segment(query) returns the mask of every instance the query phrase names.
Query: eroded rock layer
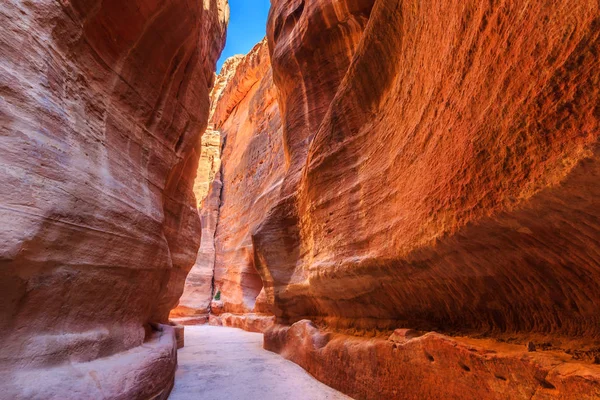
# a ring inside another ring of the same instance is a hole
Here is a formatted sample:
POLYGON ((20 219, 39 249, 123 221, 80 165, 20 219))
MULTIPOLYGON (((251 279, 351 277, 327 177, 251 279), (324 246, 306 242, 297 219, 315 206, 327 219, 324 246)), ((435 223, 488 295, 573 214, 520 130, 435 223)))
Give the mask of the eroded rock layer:
POLYGON ((599 122, 599 12, 597 2, 566 2, 550 7, 542 1, 524 3, 438 2, 422 3, 375 1, 371 11, 365 1, 274 1, 269 28, 274 73, 282 104, 286 153, 290 160, 281 200, 255 235, 261 264, 281 320, 293 321, 305 317, 328 317, 374 323, 458 332, 549 334, 558 336, 600 339, 599 301, 600 255, 598 162, 599 122), (338 76, 337 84, 321 82, 322 76, 338 76), (368 18, 364 33, 354 32, 368 18), (332 49, 322 60, 321 49, 332 49))
POLYGON ((210 105, 209 125, 202 138, 202 147, 194 188, 202 229, 201 241, 195 263, 187 276, 183 293, 176 308, 171 311, 170 318, 185 324, 194 324, 208 322, 208 317, 213 291, 214 264, 216 255, 214 239, 218 220, 222 186, 221 178, 221 133, 214 127, 214 118, 217 105, 223 91, 234 74, 243 56, 234 56, 225 61, 220 74, 216 77, 214 85, 210 95, 210 105))
MULTIPOLYGON (((107 356, 116 363, 152 336, 150 322, 164 322, 181 294, 185 277, 195 260, 200 236, 200 226, 192 188, 200 150, 199 136, 206 126, 215 64, 223 45, 228 9, 225 0, 45 1, 4 1, 0 7, 2 59, 0 74, 2 147, 0 154, 0 296, 1 372, 19 373, 22 380, 0 379, 2 387, 11 382, 10 398, 36 398, 36 388, 43 388, 44 380, 22 378, 29 368, 44 368, 69 363, 84 363, 107 356)), ((120 380, 118 374, 106 379, 101 371, 93 378, 106 398, 148 398, 164 392, 175 365, 172 352, 165 359, 167 366, 149 362, 150 356, 165 358, 164 353, 131 358, 131 368, 152 375, 146 368, 162 368, 156 379, 120 380)), ((87 383, 68 374, 78 374, 74 369, 64 369, 60 384, 43 398, 77 398, 87 383)), ((110 367, 111 362, 96 364, 110 367)))
POLYGON ((592 400, 600 398, 600 366, 574 362, 562 352, 528 352, 527 347, 507 344, 489 340, 477 340, 465 338, 452 338, 433 332, 426 333, 403 329, 396 330, 388 339, 360 337, 322 331, 309 321, 302 320, 289 327, 278 326, 265 333, 265 348, 279 353, 300 365, 318 379, 335 388, 339 388, 356 399, 400 399, 405 400, 436 399, 471 399, 592 400))
MULTIPOLYGON (((525 2, 342 0, 273 0, 269 21, 268 40, 282 121, 286 166, 279 197, 252 234, 256 267, 262 277, 265 293, 280 323, 290 324, 303 319, 313 319, 324 332, 344 332, 362 336, 374 330, 380 334, 402 328, 491 338, 563 352, 566 361, 587 364, 585 385, 550 385, 536 397, 597 396, 598 367, 592 365, 600 350, 600 250, 600 55, 600 9, 597 1, 525 2)), ((359 363, 377 363, 375 352, 343 349, 318 350, 301 331, 306 343, 290 343, 286 354, 318 376, 359 363)), ((391 398, 422 398, 429 393, 411 385, 415 393, 392 395, 391 386, 402 371, 382 368, 378 378, 391 398)), ((373 382, 356 391, 348 380, 332 378, 331 384, 360 398, 374 398, 366 393, 373 382)), ((266 335, 266 345, 280 350, 282 340, 276 335, 266 335)), ((521 375, 510 382, 523 385, 523 393, 537 393, 521 375)), ((502 398, 502 392, 492 389, 478 393, 485 398, 502 398)), ((412 349, 391 360, 411 359, 412 349)), ((445 357, 455 357, 450 344, 445 357)), ((521 357, 509 352, 501 357, 521 357)))
POLYGON ((201 241, 196 260, 186 279, 183 293, 176 308, 171 311, 170 318, 178 319, 185 318, 181 321, 197 322, 207 320, 212 293, 215 254, 214 237, 217 223, 221 191, 220 170, 220 132, 209 128, 203 133, 201 155, 194 187, 202 229, 201 241))
POLYGON ((210 310, 210 324, 240 327, 255 331, 262 331, 274 321, 262 287, 262 281, 254 265, 254 251, 251 239, 252 229, 262 221, 267 210, 277 199, 284 170, 281 125, 266 38, 245 56, 234 56, 226 61, 216 81, 211 97, 210 127, 205 137, 220 137, 220 146, 203 147, 195 188, 197 199, 206 198, 199 206, 203 227, 202 241, 196 262, 187 279, 184 292, 177 308, 170 315, 180 323, 192 324, 206 321, 210 310), (222 158, 215 164, 216 157, 222 158), (220 169, 216 172, 217 163, 220 169))
POLYGON ((221 132, 223 145, 221 176, 223 184, 218 224, 215 239, 216 253, 214 283, 214 293, 218 295, 212 310, 215 314, 226 313, 242 314, 249 313, 269 313, 262 287, 262 281, 255 267, 254 250, 250 233, 264 218, 266 213, 278 197, 284 169, 284 162, 280 116, 272 76, 267 43, 265 39, 240 61, 235 72, 230 78, 216 104, 216 110, 213 119, 216 128, 221 132))

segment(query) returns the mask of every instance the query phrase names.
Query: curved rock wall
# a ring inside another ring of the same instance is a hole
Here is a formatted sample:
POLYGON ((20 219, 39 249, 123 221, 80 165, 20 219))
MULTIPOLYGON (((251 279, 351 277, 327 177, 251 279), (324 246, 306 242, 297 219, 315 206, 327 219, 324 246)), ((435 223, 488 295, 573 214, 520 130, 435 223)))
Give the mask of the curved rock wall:
MULTIPOLYGON (((570 371, 561 368, 549 383, 542 378, 550 370, 531 357, 526 371, 538 380, 507 378, 530 396, 542 398, 595 398, 600 372, 592 363, 599 358, 600 253, 599 148, 600 122, 600 10, 597 1, 527 2, 340 0, 273 0, 267 35, 282 118, 286 168, 280 196, 253 234, 256 265, 279 323, 289 324, 305 319, 313 320, 326 338, 299 328, 266 334, 266 346, 281 352, 327 382, 359 398, 378 398, 373 385, 385 385, 389 398, 422 398, 432 394, 412 384, 413 393, 392 392, 395 378, 409 373, 392 367, 413 345, 400 347, 402 355, 389 354, 391 363, 377 367, 378 375, 360 384, 326 374, 360 362, 374 368, 373 346, 388 347, 388 335, 398 327, 507 341, 545 350, 566 351, 556 362, 572 361, 583 374, 568 385, 563 384, 570 371), (379 338, 385 343, 328 344, 327 331, 379 338)), ((458 358, 454 344, 442 352, 446 358, 458 358)), ((485 398, 500 398, 504 392, 479 392, 485 398)), ((508 350, 501 357, 520 357, 508 350)), ((496 351, 483 342, 480 348, 496 351)), ((415 380, 421 376, 416 363, 415 380)))
MULTIPOLYGON (((2 135, 0 209, 0 336, 3 344, 0 359, 1 368, 13 370, 88 361, 114 355, 141 345, 152 330, 148 322, 164 322, 181 294, 185 278, 195 259, 201 232, 192 189, 200 148, 199 136, 206 127, 214 67, 223 45, 228 9, 225 0, 182 0, 90 1, 74 0, 63 2, 41 0, 33 2, 7 1, 0 6, 2 52, 1 119, 2 135)), ((78 382, 65 380, 61 387, 73 397, 78 382)), ((26 397, 18 386, 12 394, 26 397)), ((114 387, 103 388, 109 395, 114 387)))
POLYGON ((221 73, 216 77, 214 85, 210 95, 210 108, 209 125, 202 137, 202 144, 196 177, 194 183, 194 191, 202 228, 201 241, 195 262, 186 279, 183 293, 176 308, 171 311, 170 316, 180 323, 195 324, 207 321, 212 297, 215 254, 214 240, 219 210, 222 184, 220 178, 221 156, 221 135, 219 131, 214 129, 213 119, 217 101, 225 87, 228 80, 237 67, 237 60, 241 57, 232 57, 224 63, 221 73))
POLYGON ((461 332, 549 334, 600 339, 600 326, 596 309, 600 296, 595 283, 600 277, 597 166, 599 131, 598 106, 599 50, 598 5, 594 2, 563 3, 553 8, 542 2, 502 4, 457 1, 441 4, 377 1, 369 14, 359 1, 274 2, 269 25, 269 39, 283 114, 287 154, 290 161, 283 199, 256 234, 264 270, 282 320, 293 321, 305 317, 335 317, 352 325, 374 319, 381 325, 409 324, 416 328, 461 332), (358 21, 369 20, 364 34, 336 25, 334 16, 358 29, 358 21), (321 60, 319 49, 336 48, 334 38, 348 50, 328 53, 332 60, 321 60), (343 76, 337 84, 320 82, 320 74, 343 76), (293 242, 283 236, 293 230, 293 242))
POLYGON ((214 120, 222 136, 223 147, 221 177, 223 185, 219 218, 215 239, 216 253, 214 282, 215 293, 220 292, 220 301, 212 309, 218 314, 222 312, 239 314, 255 312, 262 313, 270 312, 265 306, 266 298, 262 294, 262 281, 255 267, 254 250, 250 233, 263 219, 268 209, 278 197, 284 170, 284 161, 280 118, 269 58, 267 43, 264 39, 246 56, 241 60, 234 75, 230 79, 217 103, 214 120))
POLYGON ((250 330, 261 330, 264 325, 272 324, 273 320, 262 289, 262 281, 254 266, 254 252, 251 240, 251 231, 264 217, 265 212, 277 198, 284 169, 281 124, 269 59, 267 43, 265 39, 244 56, 234 56, 227 60, 217 78, 211 97, 212 107, 209 132, 221 141, 220 148, 204 147, 200 162, 195 189, 197 197, 206 199, 199 205, 203 226, 203 237, 197 260, 187 279, 184 293, 177 308, 170 313, 180 323, 198 323, 206 319, 208 311, 212 312, 211 323, 241 326, 247 321, 250 330), (215 150, 219 151, 219 162, 215 165, 212 155, 215 150), (205 173, 208 168, 214 172, 205 173), (218 163, 220 170, 215 172, 218 163))

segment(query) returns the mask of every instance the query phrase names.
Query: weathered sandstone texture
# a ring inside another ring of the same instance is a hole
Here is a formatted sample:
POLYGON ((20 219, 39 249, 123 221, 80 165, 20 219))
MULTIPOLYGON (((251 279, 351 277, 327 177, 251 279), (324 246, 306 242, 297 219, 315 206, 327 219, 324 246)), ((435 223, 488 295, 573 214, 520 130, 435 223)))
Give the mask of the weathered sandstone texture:
POLYGON ((214 237, 217 221, 220 202, 221 185, 219 169, 220 165, 220 136, 219 132, 209 128, 204 133, 202 140, 202 148, 196 180, 194 186, 194 191, 198 202, 197 206, 202 228, 201 241, 196 260, 186 279, 183 293, 176 308, 171 311, 170 317, 177 319, 181 318, 197 320, 208 315, 211 298, 215 256, 214 237))
POLYGON ((284 153, 282 143, 281 123, 272 76, 267 43, 265 39, 255 47, 240 63, 218 100, 214 117, 215 127, 221 132, 223 145, 221 176, 223 184, 219 217, 215 239, 216 252, 214 286, 214 293, 220 292, 223 312, 240 314, 255 312, 269 312, 265 305, 266 298, 261 293, 263 287, 261 278, 256 270, 251 232, 264 218, 266 213, 278 197, 284 170, 284 153))
POLYGON ((230 327, 242 329, 251 332, 263 333, 267 331, 275 325, 275 316, 264 313, 260 314, 250 313, 237 314, 227 313, 221 313, 218 315, 212 313, 209 317, 209 325, 230 327))
POLYGON ((144 344, 119 353, 89 361, 79 361, 75 359, 66 364, 46 365, 42 368, 26 369, 17 368, 9 372, 0 371, 0 380, 2 387, 0 398, 9 400, 18 399, 41 399, 55 400, 72 399, 76 400, 87 399, 127 400, 132 399, 148 399, 167 400, 174 383, 174 377, 177 366, 177 342, 175 338, 175 328, 167 325, 155 325, 156 330, 147 339, 144 344))
MULTIPOLYGON (((12 398, 121 398, 132 399, 166 395, 175 365, 174 351, 152 350, 151 339, 156 336, 151 323, 165 321, 181 294, 185 277, 194 263, 200 238, 200 225, 192 189, 200 151, 199 135, 205 130, 209 112, 209 92, 213 82, 215 64, 223 45, 228 12, 226 0, 38 1, 7 0, 0 5, 1 80, 0 225, 0 375, 0 391, 12 398)), ((161 339, 173 343, 173 328, 166 328, 161 339)))
MULTIPOLYGON (((254 331, 262 331, 273 324, 274 320, 262 287, 262 280, 255 267, 254 254, 251 232, 264 218, 267 211, 278 197, 285 164, 279 110, 276 99, 276 91, 273 82, 267 43, 265 38, 247 56, 237 56, 227 60, 219 76, 212 95, 213 113, 211 117, 211 129, 220 134, 222 151, 220 170, 210 185, 210 191, 200 210, 203 222, 203 237, 196 264, 187 280, 184 294, 178 306, 170 315, 182 323, 199 320, 195 316, 211 311, 211 324, 241 327, 254 331), (211 296, 215 298, 207 309, 211 296)), ((201 198, 204 194, 206 182, 210 182, 212 177, 199 171, 195 193, 201 198)))
POLYGON ((328 343, 302 327, 285 334, 274 331, 266 336, 266 347, 280 351, 335 387, 360 398, 380 398, 374 390, 375 385, 390 398, 427 398, 435 389, 414 383, 421 378, 440 389, 435 394, 442 398, 504 398, 509 395, 539 398, 596 398, 600 367, 592 364, 600 352, 600 163, 600 9, 597 1, 521 2, 358 0, 273 0, 268 29, 268 40, 282 121, 285 172, 277 200, 252 231, 253 259, 278 322, 289 325, 306 318, 316 322, 322 335, 352 334, 358 336, 328 343), (564 366, 543 351, 525 354, 502 347, 492 358, 477 353, 466 359, 462 341, 433 333, 407 342, 395 351, 384 337, 400 327, 515 343, 525 350, 527 342, 541 350, 556 351, 564 366), (440 356, 430 363, 421 349, 433 352, 437 347, 440 356), (360 341, 369 334, 380 337, 378 342, 360 341), (478 379, 486 384, 470 397, 478 379), (365 369, 376 375, 361 379, 365 369))
POLYGON ((220 178, 221 154, 221 133, 215 129, 213 121, 217 104, 221 94, 234 74, 243 56, 235 56, 226 60, 219 75, 215 77, 215 82, 210 95, 210 104, 209 125, 202 137, 202 147, 194 188, 202 228, 201 241, 195 263, 187 277, 183 293, 176 308, 171 311, 170 317, 176 320, 180 323, 191 324, 207 322, 213 291, 213 283, 215 255, 215 243, 214 239, 219 213, 222 183, 220 178))
POLYGON ((600 398, 600 366, 581 363, 573 363, 568 355, 560 352, 546 351, 528 352, 526 347, 496 342, 492 340, 478 340, 463 338, 452 338, 433 332, 428 333, 399 329, 387 339, 360 337, 321 331, 310 321, 302 320, 289 327, 278 326, 265 333, 265 348, 279 353, 302 366, 319 380, 346 393, 356 399, 415 399, 469 399, 594 400, 600 398))

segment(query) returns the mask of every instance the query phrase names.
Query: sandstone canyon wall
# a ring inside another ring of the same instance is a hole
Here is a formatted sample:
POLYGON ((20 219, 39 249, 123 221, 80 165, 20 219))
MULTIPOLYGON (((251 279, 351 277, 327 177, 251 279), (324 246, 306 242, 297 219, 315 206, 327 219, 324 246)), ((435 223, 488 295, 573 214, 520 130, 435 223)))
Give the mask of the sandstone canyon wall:
POLYGON ((2 48, 1 122, 0 211, 0 341, 0 389, 6 398, 99 398, 124 399, 165 397, 172 382, 176 360, 171 327, 161 326, 180 296, 186 275, 195 260, 201 231, 192 188, 200 150, 199 136, 205 128, 209 113, 209 92, 213 81, 215 64, 223 45, 228 12, 226 0, 42 1, 28 2, 8 0, 1 4, 0 40, 2 48))
POLYGON ((170 318, 178 323, 191 324, 206 322, 208 318, 209 308, 212 297, 215 252, 214 239, 219 210, 221 189, 220 172, 220 133, 210 127, 203 133, 201 153, 194 189, 202 229, 200 246, 195 263, 187 276, 183 293, 176 308, 171 311, 170 318))
POLYGON ((213 284, 215 253, 214 239, 220 206, 222 185, 220 177, 221 157, 221 134, 214 126, 213 120, 217 102, 226 86, 229 79, 236 70, 240 56, 233 56, 224 63, 221 73, 216 77, 214 85, 210 95, 210 105, 209 125, 202 137, 202 144, 196 177, 194 183, 194 193, 196 197, 196 203, 202 227, 201 241, 196 260, 186 279, 183 293, 175 309, 171 311, 170 318, 180 324, 194 324, 207 322, 213 291, 213 284))
POLYGON ((358 398, 600 398, 600 317, 600 184, 599 154, 600 124, 600 9, 597 1, 521 2, 358 0, 273 0, 269 21, 268 39, 282 120, 286 167, 279 198, 253 232, 254 259, 269 300, 281 326, 267 333, 264 345, 301 364, 321 380, 358 398), (462 337, 453 339, 426 330, 462 337), (422 330, 408 334, 398 328, 422 330))
POLYGON ((230 71, 221 75, 223 89, 213 100, 212 125, 222 134, 222 164, 217 186, 222 189, 214 242, 214 289, 222 298, 210 304, 216 322, 258 331, 267 328, 255 316, 275 314, 277 324, 265 333, 265 347, 294 361, 324 382, 359 399, 521 399, 600 399, 600 216, 598 155, 600 132, 600 10, 597 1, 522 2, 343 0, 273 0, 267 32, 268 56, 263 42, 245 57, 232 60, 230 71))
MULTIPOLYGON (((178 307, 170 314, 180 323, 198 323, 198 315, 206 315, 211 297, 216 297, 210 305, 211 323, 215 324, 242 327, 252 331, 262 331, 273 322, 273 317, 262 288, 262 280, 254 265, 254 251, 250 232, 263 220, 268 209, 278 198, 285 165, 282 141, 281 123, 273 80, 267 43, 265 39, 254 47, 247 55, 232 57, 225 62, 212 94, 213 113, 210 120, 211 128, 220 135, 222 151, 220 169, 214 179, 199 172, 197 179, 196 197, 205 196, 204 186, 208 184, 211 191, 199 211, 204 221, 202 242, 196 264, 188 277, 183 295, 178 307), (197 304, 193 303, 192 299, 198 299, 197 304)), ((211 163, 208 157, 201 156, 200 170, 204 162, 211 163)))
POLYGON ((252 230, 262 221, 269 208, 278 197, 284 169, 281 123, 269 59, 268 47, 265 39, 256 46, 240 63, 235 74, 231 79, 217 105, 215 116, 217 126, 223 137, 222 171, 221 176, 223 186, 218 224, 215 239, 216 252, 215 269, 215 290, 220 291, 220 303, 217 312, 238 314, 255 313, 269 313, 262 287, 262 280, 255 267, 254 252, 251 235, 252 230))

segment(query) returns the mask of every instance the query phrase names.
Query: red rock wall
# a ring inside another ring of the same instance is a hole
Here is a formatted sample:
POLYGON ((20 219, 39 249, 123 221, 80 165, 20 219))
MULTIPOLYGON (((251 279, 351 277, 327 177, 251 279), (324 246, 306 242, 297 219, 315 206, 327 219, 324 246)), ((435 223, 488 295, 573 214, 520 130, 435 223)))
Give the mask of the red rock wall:
POLYGON ((202 136, 202 147, 197 174, 194 187, 202 229, 200 246, 195 263, 187 276, 183 293, 176 308, 171 311, 170 318, 175 319, 183 318, 190 322, 199 321, 207 319, 212 293, 215 253, 214 239, 220 203, 221 186, 220 175, 220 132, 208 128, 202 136))
POLYGON ((213 302, 212 311, 218 315, 222 312, 238 314, 253 313, 269 313, 264 295, 259 296, 262 290, 262 281, 254 265, 254 250, 251 238, 252 231, 264 218, 266 213, 278 196, 284 169, 284 161, 280 117, 272 77, 267 44, 265 39, 240 61, 236 70, 229 80, 216 104, 214 119, 216 128, 221 132, 223 145, 221 176, 223 184, 218 224, 215 239, 216 253, 214 283, 214 293, 220 292, 220 301, 213 302))
POLYGON ((399 399, 403 400, 438 399, 473 399, 592 400, 600 398, 600 366, 581 363, 566 362, 565 355, 554 352, 528 352, 526 347, 487 340, 449 337, 433 332, 426 333, 400 329, 393 333, 389 339, 353 336, 322 331, 309 321, 303 319, 290 327, 277 326, 265 333, 265 348, 279 353, 300 365, 319 380, 350 395, 356 399, 399 399))
MULTIPOLYGON (((495 4, 455 2, 416 5, 406 2, 376 1, 363 34, 332 26, 329 8, 353 12, 362 2, 296 2, 304 6, 297 9, 288 2, 275 1, 268 30, 274 71, 282 105, 287 154, 290 160, 283 200, 255 237, 282 319, 292 321, 304 317, 335 317, 358 321, 370 318, 410 324, 418 328, 495 334, 522 332, 600 338, 599 316, 595 306, 600 298, 595 282, 600 276, 597 167, 596 162, 599 137, 598 107, 599 49, 598 4, 591 2, 566 3, 551 7, 542 2, 495 4), (347 64, 353 49, 328 53, 329 59, 321 61, 319 49, 336 48, 330 35, 343 45, 356 42, 352 64, 347 64), (340 85, 321 83, 319 75, 343 75, 340 85), (286 242, 283 232, 294 231, 295 240, 286 242), (296 157, 303 170, 299 173, 294 169, 296 157), (330 66, 336 73, 322 70, 330 66)), ((339 18, 347 25, 358 16, 339 18)))
MULTIPOLYGON (((200 227, 192 189, 200 148, 199 134, 205 129, 209 111, 209 95, 215 63, 223 46, 228 9, 225 0, 193 1, 189 0, 81 1, 57 2, 44 0, 32 2, 6 1, 0 6, 2 53, 1 161, 0 224, 0 336, 3 344, 1 368, 48 367, 67 362, 81 362, 118 354, 140 345, 150 333, 149 322, 164 322, 181 294, 185 277, 195 260, 200 236, 200 227)), ((65 380, 61 387, 73 396, 74 381, 65 380)), ((115 392, 113 398, 136 398, 115 392)), ((23 387, 16 387, 12 393, 18 398, 23 387)))
POLYGON ((210 108, 209 125, 202 138, 202 147, 196 177, 194 183, 194 191, 202 228, 201 241, 195 262, 186 279, 183 293, 176 308, 171 311, 170 317, 180 323, 187 324, 194 324, 207 322, 213 293, 213 281, 215 265, 215 233, 218 220, 222 186, 221 178, 221 132, 214 127, 215 110, 222 93, 226 88, 229 81, 233 76, 243 56, 234 56, 226 60, 219 75, 217 75, 210 97, 210 108))
MULTIPOLYGON (((256 266, 279 322, 287 325, 306 318, 315 321, 324 332, 335 330, 362 336, 375 329, 378 335, 402 327, 510 341, 524 346, 529 340, 547 350, 571 352, 560 356, 587 371, 584 386, 539 385, 543 391, 517 376, 508 381, 538 398, 595 397, 600 371, 590 364, 597 355, 600 342, 600 292, 596 283, 600 280, 600 170, 598 166, 600 130, 600 35, 599 4, 594 1, 558 2, 398 1, 376 0, 273 0, 267 35, 282 118, 286 170, 279 198, 253 233, 256 266)), ((378 398, 368 394, 377 383, 391 390, 397 371, 382 366, 377 377, 356 391, 349 379, 327 379, 324 371, 341 370, 356 363, 375 368, 376 358, 365 344, 360 352, 312 346, 310 333, 299 333, 305 344, 267 334, 265 344, 285 353, 322 379, 359 398, 378 398)), ((410 394, 390 394, 390 398, 422 398, 430 393, 412 385, 410 394)), ((502 391, 478 391, 482 398, 502 398, 502 391)), ((410 359, 410 351, 390 360, 410 359)), ((452 399, 455 391, 440 392, 452 399)))

